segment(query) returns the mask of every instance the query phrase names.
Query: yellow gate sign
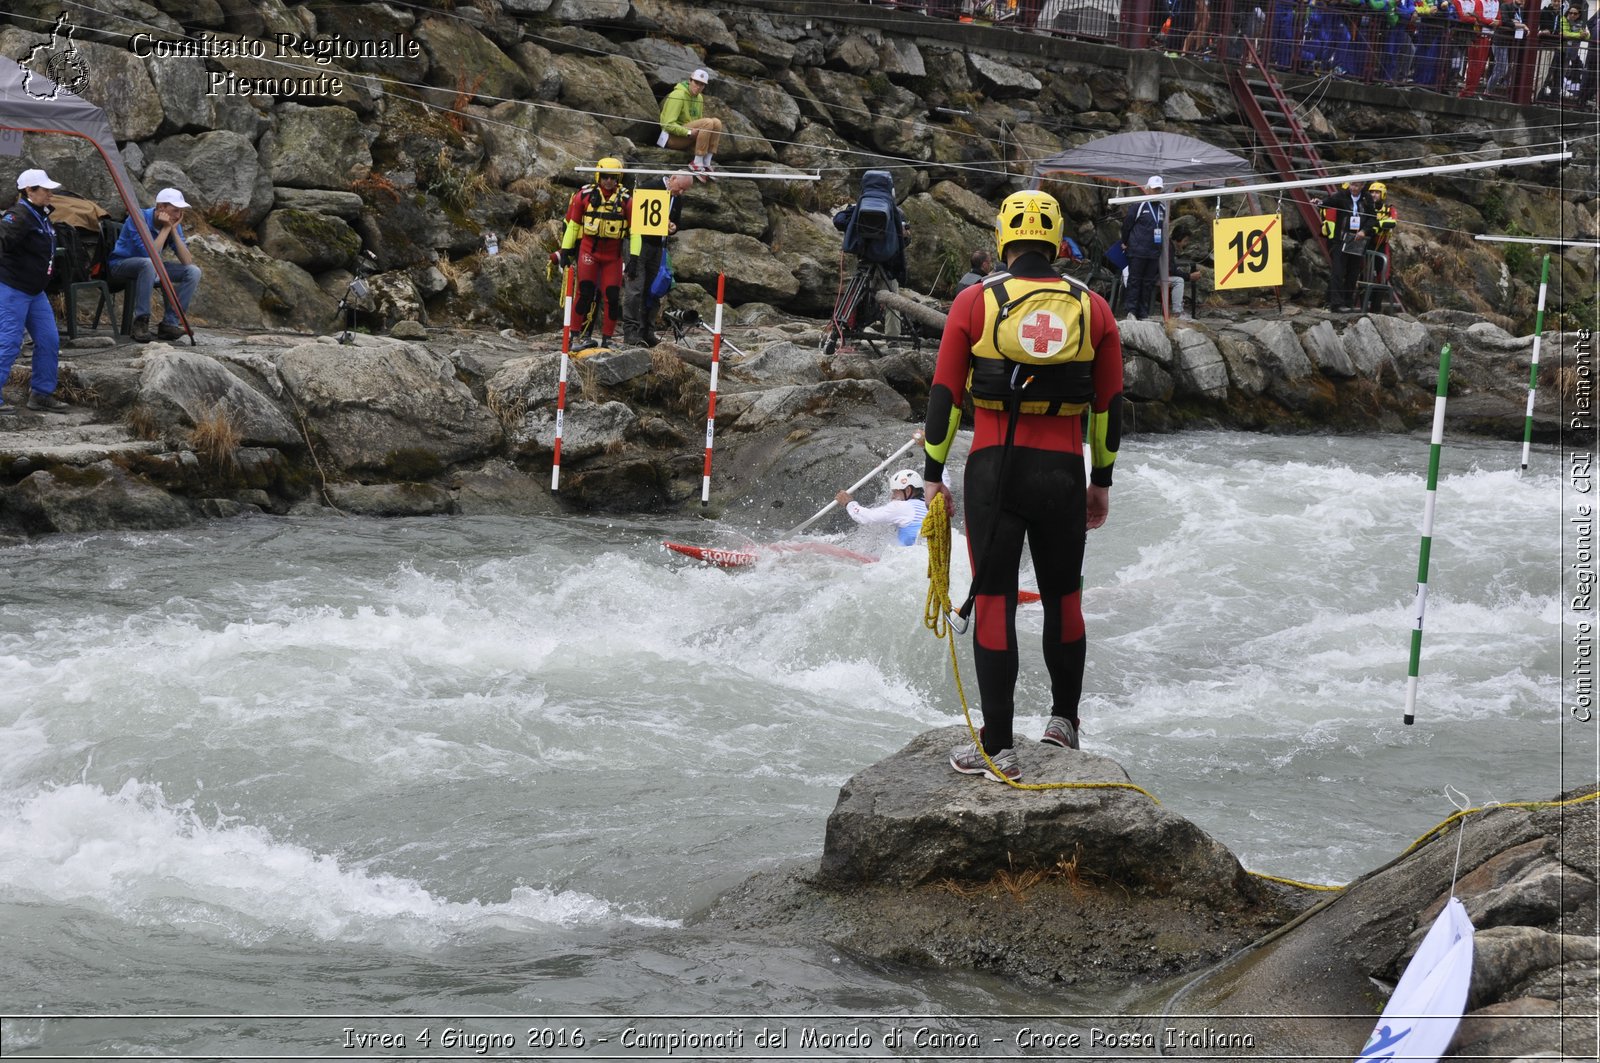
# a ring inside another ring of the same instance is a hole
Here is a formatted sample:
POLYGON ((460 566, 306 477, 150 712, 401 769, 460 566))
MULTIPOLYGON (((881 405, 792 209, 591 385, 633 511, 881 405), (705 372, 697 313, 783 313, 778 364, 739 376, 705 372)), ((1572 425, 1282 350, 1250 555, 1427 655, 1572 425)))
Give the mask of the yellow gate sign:
POLYGON ((1220 291, 1282 284, 1282 255, 1281 250, 1282 218, 1280 214, 1274 214, 1218 220, 1213 221, 1215 289, 1220 291))
POLYGON ((632 194, 631 232, 635 234, 664 237, 668 235, 668 227, 670 204, 670 194, 664 189, 649 190, 639 189, 632 194))

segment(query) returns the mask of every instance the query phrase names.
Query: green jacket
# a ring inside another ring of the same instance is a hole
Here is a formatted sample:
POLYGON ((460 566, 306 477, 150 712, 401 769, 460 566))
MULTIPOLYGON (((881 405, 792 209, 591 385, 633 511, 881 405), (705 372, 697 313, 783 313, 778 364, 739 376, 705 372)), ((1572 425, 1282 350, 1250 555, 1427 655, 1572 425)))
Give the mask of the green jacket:
POLYGON ((677 136, 692 136, 693 132, 685 123, 703 118, 703 97, 691 93, 688 80, 677 83, 663 101, 660 116, 660 126, 666 133, 677 136))

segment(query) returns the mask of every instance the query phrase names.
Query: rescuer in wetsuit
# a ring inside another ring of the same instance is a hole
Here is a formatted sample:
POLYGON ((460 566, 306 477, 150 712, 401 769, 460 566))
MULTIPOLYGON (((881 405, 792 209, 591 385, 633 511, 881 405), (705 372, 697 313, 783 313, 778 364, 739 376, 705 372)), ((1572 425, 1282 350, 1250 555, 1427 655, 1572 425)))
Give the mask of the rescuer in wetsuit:
MULTIPOLYGON (((630 192, 621 186, 623 164, 619 159, 608 157, 597 162, 594 183, 581 187, 569 202, 560 258, 567 267, 577 263, 577 291, 574 307, 575 321, 585 321, 598 294, 604 294, 603 311, 596 309, 596 319, 604 317, 600 345, 607 348, 622 316, 621 291, 625 251, 629 235, 630 192)), ((590 320, 577 341, 584 347, 591 346, 595 320, 590 320)))
MULTIPOLYGON (((1120 338, 1111 309, 1102 297, 1058 275, 1051 266, 1063 233, 1060 207, 1048 193, 1018 192, 1005 199, 996 221, 997 249, 1006 268, 955 296, 941 341, 925 428, 925 498, 950 493, 942 478, 950 446, 961 420, 960 395, 970 389, 974 402, 974 433, 964 479, 966 529, 974 574, 974 654, 983 715, 982 747, 1002 776, 1015 780, 1022 775, 1013 748, 1014 689, 1019 667, 1015 622, 1022 546, 1027 539, 1044 605, 1043 656, 1051 678, 1052 708, 1042 741, 1076 749, 1086 645, 1080 595, 1081 572, 1087 529, 1100 527, 1107 519, 1113 463, 1119 443, 1123 380, 1120 338), (1086 485, 1083 459, 1085 412, 1087 416, 1093 470, 1086 485)), ((954 770, 1000 780, 973 744, 952 752, 954 770)))

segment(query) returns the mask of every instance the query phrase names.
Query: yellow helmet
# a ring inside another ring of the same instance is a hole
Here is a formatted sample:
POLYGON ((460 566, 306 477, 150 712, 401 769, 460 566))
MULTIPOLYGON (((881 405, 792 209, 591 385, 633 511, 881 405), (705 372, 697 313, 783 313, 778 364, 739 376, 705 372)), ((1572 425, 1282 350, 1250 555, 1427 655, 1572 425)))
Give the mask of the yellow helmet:
POLYGON ((1368 185, 1368 192, 1380 197, 1386 196, 1386 183, 1379 181, 1374 181, 1368 185))
POLYGON ((619 159, 612 157, 607 157, 599 160, 597 164, 594 176, 597 183, 605 176, 614 176, 620 181, 622 176, 623 162, 619 159))
POLYGON ((1053 196, 1041 191, 1020 191, 1012 194, 1005 199, 1001 206, 995 222, 997 249, 1003 260, 1008 244, 1018 241, 1040 241, 1048 244, 1053 248, 1059 245, 1062 231, 1062 215, 1059 205, 1053 196))

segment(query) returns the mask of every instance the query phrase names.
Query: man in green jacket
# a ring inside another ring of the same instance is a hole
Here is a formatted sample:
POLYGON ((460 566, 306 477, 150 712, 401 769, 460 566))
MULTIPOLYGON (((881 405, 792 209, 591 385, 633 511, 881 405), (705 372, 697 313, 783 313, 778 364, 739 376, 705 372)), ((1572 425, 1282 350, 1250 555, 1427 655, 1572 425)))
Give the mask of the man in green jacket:
POLYGON ((695 69, 687 81, 679 82, 663 101, 660 116, 661 133, 657 142, 658 147, 686 150, 693 148, 693 159, 689 167, 700 181, 707 181, 713 168, 713 156, 718 146, 723 129, 721 119, 704 117, 702 94, 711 76, 706 69, 695 69))

